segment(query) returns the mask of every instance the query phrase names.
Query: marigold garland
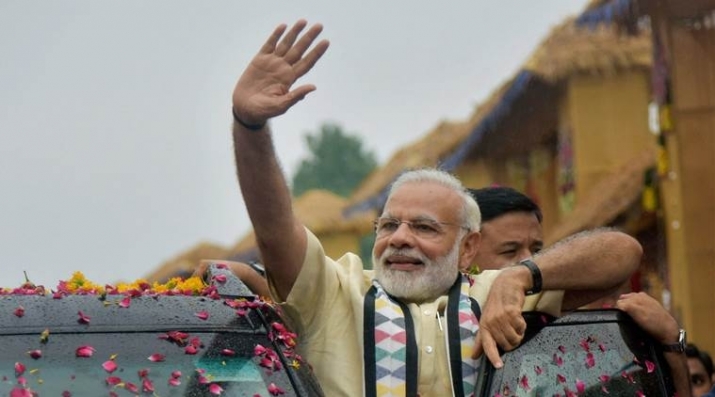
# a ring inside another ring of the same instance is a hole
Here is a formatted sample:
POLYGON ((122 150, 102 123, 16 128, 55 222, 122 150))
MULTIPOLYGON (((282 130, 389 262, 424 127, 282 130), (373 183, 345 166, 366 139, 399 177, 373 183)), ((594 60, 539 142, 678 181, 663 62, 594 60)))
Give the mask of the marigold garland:
POLYGON ((55 290, 48 291, 44 286, 38 286, 29 281, 17 288, 0 288, 0 295, 110 295, 121 294, 142 295, 146 294, 153 295, 206 295, 211 287, 204 282, 200 277, 194 276, 184 279, 176 276, 164 283, 155 282, 151 283, 144 279, 138 279, 130 283, 120 283, 116 285, 107 284, 103 285, 97 284, 91 281, 80 271, 75 271, 70 279, 60 281, 55 290))

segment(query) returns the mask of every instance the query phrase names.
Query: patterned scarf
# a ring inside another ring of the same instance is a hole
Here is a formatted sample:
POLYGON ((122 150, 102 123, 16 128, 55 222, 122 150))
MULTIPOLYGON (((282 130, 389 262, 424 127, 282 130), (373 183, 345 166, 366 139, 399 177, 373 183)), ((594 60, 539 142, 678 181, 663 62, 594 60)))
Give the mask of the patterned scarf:
MULTIPOLYGON (((403 396, 416 396, 419 370, 418 353, 414 330, 414 324, 407 305, 388 295, 377 282, 373 280, 373 284, 366 294, 364 304, 364 346, 365 396, 370 397, 403 396)), ((471 358, 474 339, 479 328, 478 319, 480 312, 478 303, 469 296, 470 281, 466 275, 461 275, 450 289, 446 311, 447 326, 446 341, 448 349, 449 365, 454 396, 471 395, 476 383, 477 373, 477 361, 471 358)))

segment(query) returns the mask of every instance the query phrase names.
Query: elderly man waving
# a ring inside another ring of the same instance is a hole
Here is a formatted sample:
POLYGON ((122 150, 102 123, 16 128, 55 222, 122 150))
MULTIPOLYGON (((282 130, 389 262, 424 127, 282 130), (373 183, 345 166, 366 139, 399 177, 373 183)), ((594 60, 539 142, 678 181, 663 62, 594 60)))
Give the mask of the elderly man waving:
POLYGON ((423 396, 470 395, 475 381, 475 357, 485 354, 497 367, 501 366, 498 348, 514 349, 523 337, 525 323, 520 313, 522 309, 538 309, 557 314, 562 310, 577 307, 611 291, 625 281, 637 267, 642 252, 639 243, 625 234, 609 231, 588 233, 564 242, 526 262, 471 278, 460 272, 471 264, 480 241, 478 206, 455 177, 438 170, 419 170, 403 174, 393 185, 381 216, 375 222, 376 241, 373 250, 374 271, 365 271, 359 257, 349 253, 337 260, 326 257, 318 240, 294 217, 289 191, 274 150, 267 120, 282 114, 316 89, 311 85, 293 86, 323 55, 330 44, 324 40, 313 44, 323 28, 316 24, 303 33, 307 23, 300 20, 289 31, 284 24, 276 28, 242 74, 233 92, 234 140, 239 184, 252 222, 273 297, 280 304, 299 335, 299 347, 312 366, 327 396, 419 395, 423 396), (583 291, 568 300, 562 302, 563 291, 583 291))

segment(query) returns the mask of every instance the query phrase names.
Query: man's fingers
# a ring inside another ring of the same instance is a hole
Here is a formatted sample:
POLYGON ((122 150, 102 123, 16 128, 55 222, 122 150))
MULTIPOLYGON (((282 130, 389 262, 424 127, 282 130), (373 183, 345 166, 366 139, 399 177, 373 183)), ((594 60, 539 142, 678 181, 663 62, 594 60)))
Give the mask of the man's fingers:
POLYGON ((281 57, 285 55, 293 45, 300 32, 304 29, 307 24, 306 20, 301 19, 296 22, 293 26, 283 38, 279 44, 275 48, 274 54, 281 57))
POLYGON ((285 55, 284 58, 285 61, 292 65, 300 60, 300 59, 310 46, 317 37, 323 30, 323 26, 320 24, 315 24, 298 40, 296 44, 292 46, 285 55))
POLYGON ((300 59, 293 67, 295 73, 297 77, 300 77, 307 73, 323 55, 327 50, 329 46, 329 40, 322 40, 305 56, 300 59))
POLYGON ((271 35, 263 45, 260 50, 260 53, 268 54, 273 53, 276 47, 276 44, 281 36, 282 36, 287 27, 287 24, 281 24, 275 28, 271 35))
POLYGON ((503 363, 499 354, 498 348, 496 344, 492 340, 488 340, 483 343, 484 352, 489 360, 495 368, 499 369, 503 367, 503 363))

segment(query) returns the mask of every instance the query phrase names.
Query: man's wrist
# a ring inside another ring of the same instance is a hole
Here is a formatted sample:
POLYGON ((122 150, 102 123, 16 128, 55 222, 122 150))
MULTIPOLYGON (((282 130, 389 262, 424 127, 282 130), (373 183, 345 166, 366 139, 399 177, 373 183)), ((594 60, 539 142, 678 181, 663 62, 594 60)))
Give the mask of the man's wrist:
POLYGON ((265 127, 266 123, 264 122, 260 124, 251 124, 244 121, 240 118, 236 112, 235 107, 232 107, 232 114, 235 122, 237 123, 246 129, 253 131, 259 131, 263 129, 265 127))
POLYGON ((669 352, 684 353, 687 342, 686 331, 683 329, 679 329, 678 333, 677 342, 673 343, 663 343, 661 344, 663 352, 669 352))
POLYGON ((525 291, 525 295, 532 295, 538 293, 542 291, 542 286, 543 282, 541 272, 536 263, 529 259, 524 259, 517 264, 522 265, 528 268, 530 272, 532 281, 531 288, 525 291))

